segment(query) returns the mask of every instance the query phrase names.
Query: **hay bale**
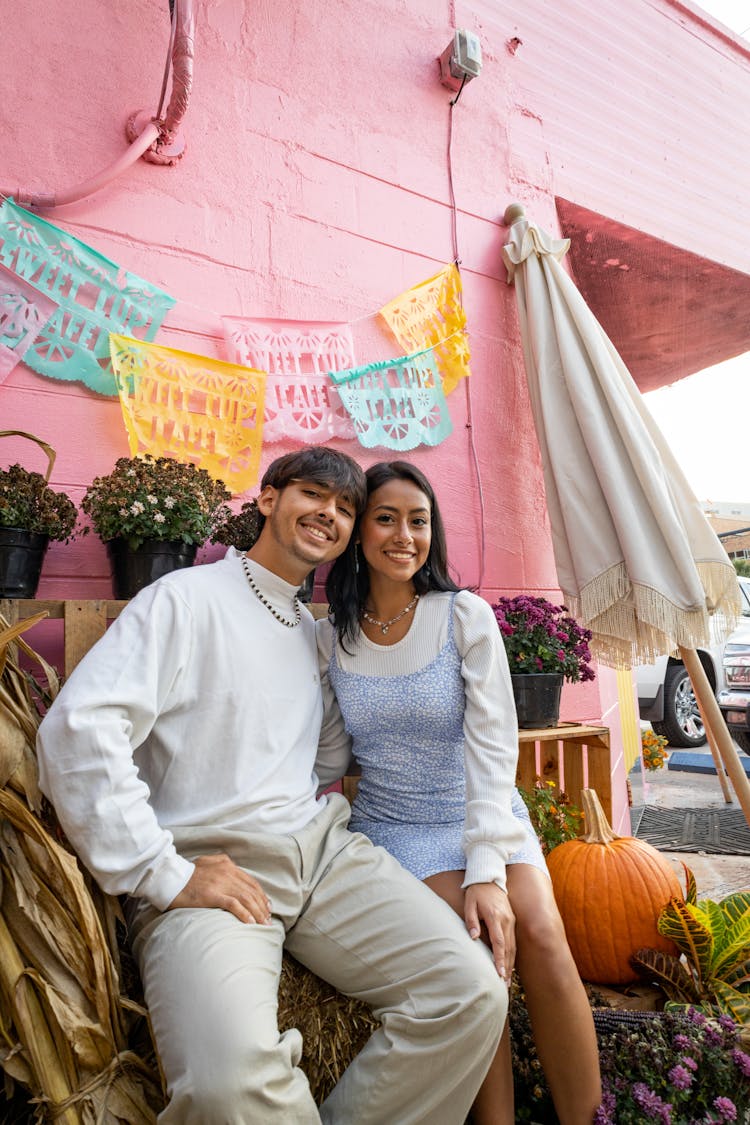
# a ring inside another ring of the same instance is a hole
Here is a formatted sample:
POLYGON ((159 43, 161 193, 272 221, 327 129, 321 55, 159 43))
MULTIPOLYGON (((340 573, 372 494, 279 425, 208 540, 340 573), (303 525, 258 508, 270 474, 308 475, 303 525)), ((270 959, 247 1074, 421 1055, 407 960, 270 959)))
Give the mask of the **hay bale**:
POLYGON ((314 1099, 320 1105, 351 1061, 361 1049, 378 1023, 366 1004, 343 995, 285 953, 283 959, 279 993, 278 1023, 281 1031, 296 1027, 303 1036, 303 1050, 301 1067, 308 1079, 314 1099))

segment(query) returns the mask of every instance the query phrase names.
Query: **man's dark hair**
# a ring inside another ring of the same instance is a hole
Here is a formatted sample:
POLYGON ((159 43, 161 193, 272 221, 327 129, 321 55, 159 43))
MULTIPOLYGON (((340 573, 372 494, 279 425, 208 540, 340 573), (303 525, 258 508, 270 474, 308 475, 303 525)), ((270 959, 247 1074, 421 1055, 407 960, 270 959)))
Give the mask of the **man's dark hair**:
MULTIPOLYGON (((404 461, 378 462, 369 468, 365 474, 368 497, 383 485, 392 480, 404 480, 413 483, 426 497, 429 503, 431 516, 431 544, 426 562, 412 578, 415 591, 421 595, 433 590, 457 592, 459 588, 450 576, 444 525, 434 491, 427 477, 413 464, 404 461)), ((342 644, 347 640, 356 641, 360 627, 360 617, 369 593, 369 574, 367 565, 362 558, 358 567, 355 562, 358 538, 359 518, 345 552, 336 559, 327 578, 326 591, 334 624, 342 644)))
MULTIPOLYGON (((346 454, 326 446, 310 446, 282 456, 274 460, 268 467, 261 481, 261 490, 267 486, 271 486, 280 491, 294 480, 305 480, 339 493, 352 505, 358 517, 364 509, 367 497, 367 487, 364 473, 360 465, 346 454)), ((263 527, 266 518, 260 513, 259 532, 263 527)))

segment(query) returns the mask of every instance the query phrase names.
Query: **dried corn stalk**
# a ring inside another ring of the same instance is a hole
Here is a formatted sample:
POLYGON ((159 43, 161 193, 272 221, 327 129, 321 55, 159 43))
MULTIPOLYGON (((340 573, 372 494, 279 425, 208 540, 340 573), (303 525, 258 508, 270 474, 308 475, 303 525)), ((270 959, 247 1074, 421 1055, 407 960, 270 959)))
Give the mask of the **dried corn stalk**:
POLYGON ((39 719, 29 681, 11 655, 9 645, 14 641, 45 673, 48 695, 53 698, 58 688, 56 673, 19 636, 43 614, 11 628, 0 616, 0 945, 0 1064, 8 1077, 21 1083, 31 1093, 37 1119, 70 1125, 141 1125, 154 1121, 163 1096, 157 1071, 127 1047, 128 1012, 134 1005, 121 999, 114 928, 105 915, 106 931, 75 857, 53 836, 54 826, 42 822, 34 745, 39 719))

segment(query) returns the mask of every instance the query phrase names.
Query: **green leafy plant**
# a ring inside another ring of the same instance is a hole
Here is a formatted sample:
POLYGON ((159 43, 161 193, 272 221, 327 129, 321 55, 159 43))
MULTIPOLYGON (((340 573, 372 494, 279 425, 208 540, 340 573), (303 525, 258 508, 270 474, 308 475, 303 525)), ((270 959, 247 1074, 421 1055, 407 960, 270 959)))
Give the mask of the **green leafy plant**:
POLYGON ((146 456, 118 459, 112 472, 94 480, 85 493, 81 505, 97 535, 105 542, 117 538, 127 539, 131 548, 136 550, 146 539, 167 540, 202 545, 231 514, 226 502, 232 497, 225 485, 191 463, 182 463, 171 458, 146 456))
POLYGON ((537 775, 533 788, 529 790, 519 787, 519 792, 527 807, 531 821, 545 855, 559 844, 577 837, 580 831, 583 820, 583 812, 573 805, 565 792, 556 789, 554 781, 544 781, 537 775))
POLYGON ((646 770, 655 771, 662 767, 668 756, 667 749, 668 741, 666 737, 658 735, 652 730, 646 730, 641 733, 642 753, 643 764, 646 770))
POLYGON ((0 470, 0 527, 16 528, 48 536, 51 540, 68 541, 73 534, 78 516, 77 507, 65 492, 52 490, 42 473, 28 471, 17 463, 4 470, 0 470))
POLYGON ((710 1014, 722 1013, 750 1029, 750 891, 736 892, 717 903, 709 899, 698 901, 696 883, 692 872, 685 867, 687 888, 685 900, 671 898, 658 919, 658 931, 675 943, 680 953, 675 957, 649 948, 638 950, 632 961, 640 974, 660 987, 669 999, 668 1008, 692 1005, 710 1014))
POLYGON ((256 500, 244 502, 238 513, 230 513, 222 524, 217 528, 212 537, 212 542, 234 547, 240 551, 247 551, 254 545, 260 532, 261 517, 256 500))
POLYGON ((582 627, 568 615, 565 606, 557 606, 542 598, 523 595, 512 598, 501 598, 492 606, 504 643, 511 673, 561 673, 568 682, 594 680, 595 674, 589 662, 592 658, 589 643, 592 637, 591 631, 582 627))

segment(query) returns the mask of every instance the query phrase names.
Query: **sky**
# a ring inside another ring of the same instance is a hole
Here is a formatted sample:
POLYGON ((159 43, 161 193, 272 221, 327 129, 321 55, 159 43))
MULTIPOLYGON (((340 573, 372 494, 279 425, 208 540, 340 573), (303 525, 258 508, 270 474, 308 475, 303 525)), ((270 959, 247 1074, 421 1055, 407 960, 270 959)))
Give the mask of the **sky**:
MULTIPOLYGON (((698 500, 750 504, 750 473, 748 469, 748 425, 750 421, 750 353, 740 356, 687 377, 672 385, 644 395, 644 401, 685 474, 698 500)), ((738 34, 750 39, 750 0, 695 0, 697 6, 738 34)))

